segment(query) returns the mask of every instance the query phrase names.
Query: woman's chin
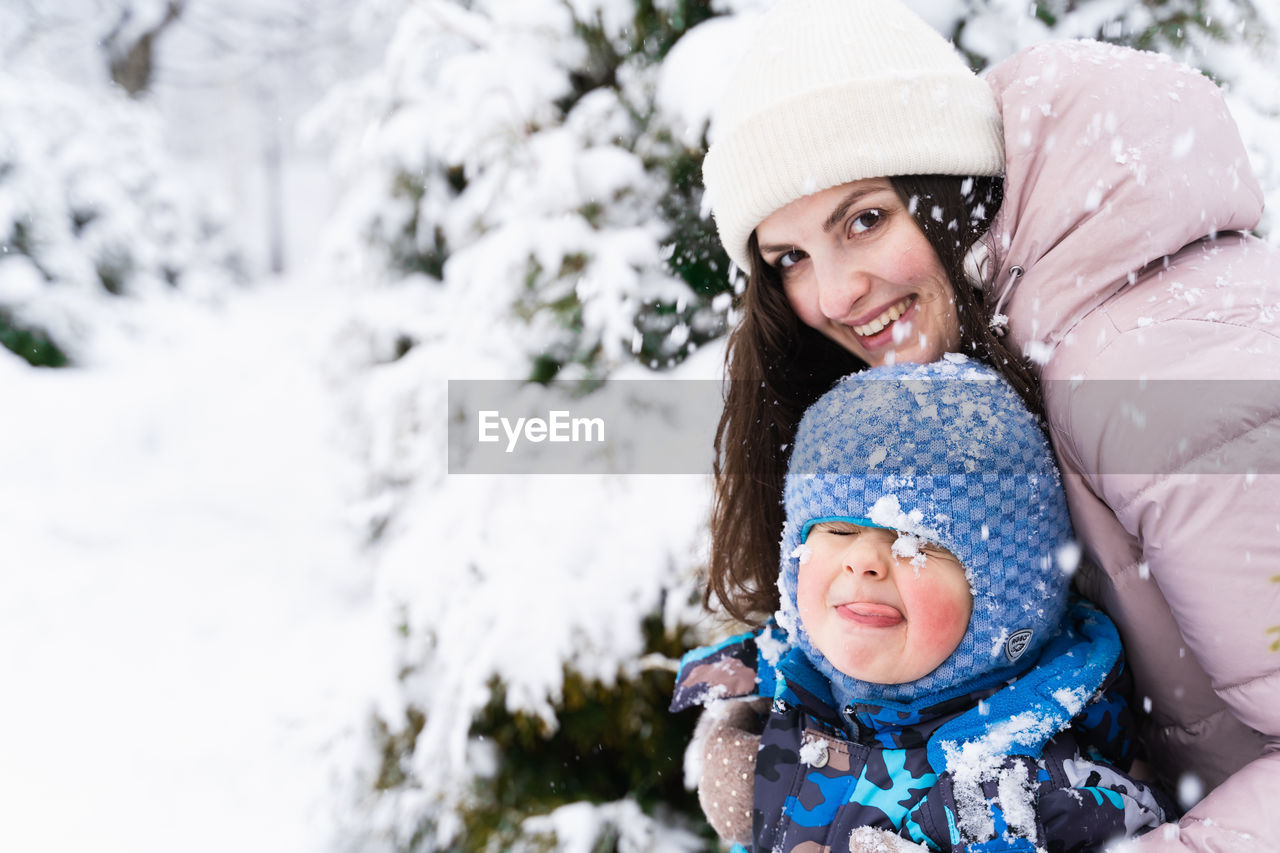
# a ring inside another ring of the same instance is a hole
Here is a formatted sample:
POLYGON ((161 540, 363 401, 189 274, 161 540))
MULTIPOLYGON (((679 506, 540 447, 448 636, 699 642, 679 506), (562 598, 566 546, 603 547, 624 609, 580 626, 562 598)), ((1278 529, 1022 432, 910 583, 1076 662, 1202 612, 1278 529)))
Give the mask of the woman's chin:
POLYGON ((924 364, 938 360, 942 354, 923 343, 916 341, 910 341, 900 345, 894 344, 873 352, 868 352, 864 359, 872 367, 878 367, 896 364, 924 364))

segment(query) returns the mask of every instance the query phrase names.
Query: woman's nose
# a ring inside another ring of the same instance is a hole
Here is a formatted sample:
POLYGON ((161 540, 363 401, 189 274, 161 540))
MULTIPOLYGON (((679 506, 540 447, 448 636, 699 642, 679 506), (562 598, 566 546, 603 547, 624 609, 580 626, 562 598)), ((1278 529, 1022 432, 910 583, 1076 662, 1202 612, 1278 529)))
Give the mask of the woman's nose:
POLYGON ((856 304, 869 290, 869 282, 866 275, 858 270, 852 269, 837 257, 825 260, 817 272, 817 283, 819 307, 823 315, 830 320, 842 321, 848 318, 856 304))

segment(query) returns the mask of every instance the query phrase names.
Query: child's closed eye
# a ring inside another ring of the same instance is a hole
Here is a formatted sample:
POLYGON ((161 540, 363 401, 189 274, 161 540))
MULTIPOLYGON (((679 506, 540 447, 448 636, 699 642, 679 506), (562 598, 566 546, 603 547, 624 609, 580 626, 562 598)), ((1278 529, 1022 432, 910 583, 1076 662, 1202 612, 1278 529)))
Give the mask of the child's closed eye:
POLYGON ((920 544, 919 548, 926 556, 939 558, 953 561, 958 563, 959 559, 952 551, 940 545, 933 543, 925 542, 920 544))
POLYGON ((834 521, 832 522, 825 522, 815 525, 814 530, 822 533, 839 536, 852 536, 865 532, 866 528, 847 522, 842 522, 834 521))

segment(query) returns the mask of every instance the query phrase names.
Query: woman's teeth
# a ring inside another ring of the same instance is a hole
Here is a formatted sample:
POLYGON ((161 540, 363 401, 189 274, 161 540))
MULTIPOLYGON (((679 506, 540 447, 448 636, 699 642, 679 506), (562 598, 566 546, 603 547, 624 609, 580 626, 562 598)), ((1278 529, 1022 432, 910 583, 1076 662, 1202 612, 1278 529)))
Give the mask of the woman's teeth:
POLYGON ((863 325, 853 327, 853 331, 860 336, 870 336, 878 333, 902 315, 910 305, 913 297, 906 297, 898 303, 892 306, 876 318, 863 325))

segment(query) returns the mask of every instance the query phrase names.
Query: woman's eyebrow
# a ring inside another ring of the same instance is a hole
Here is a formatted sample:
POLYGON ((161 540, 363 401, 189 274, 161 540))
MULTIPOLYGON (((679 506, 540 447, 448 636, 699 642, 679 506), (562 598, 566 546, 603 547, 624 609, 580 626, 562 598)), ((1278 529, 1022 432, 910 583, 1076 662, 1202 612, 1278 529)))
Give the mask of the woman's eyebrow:
POLYGON ((881 187, 860 187, 854 189, 836 206, 821 227, 824 232, 829 232, 841 222, 850 208, 859 200, 866 195, 879 191, 881 187))
MULTIPOLYGON (((828 233, 842 221, 850 208, 865 196, 877 192, 882 191, 885 187, 869 186, 855 188, 839 202, 822 225, 823 232, 828 233)), ((794 248, 794 244, 789 243, 785 244, 777 244, 761 245, 757 247, 762 256, 789 251, 794 248)))

